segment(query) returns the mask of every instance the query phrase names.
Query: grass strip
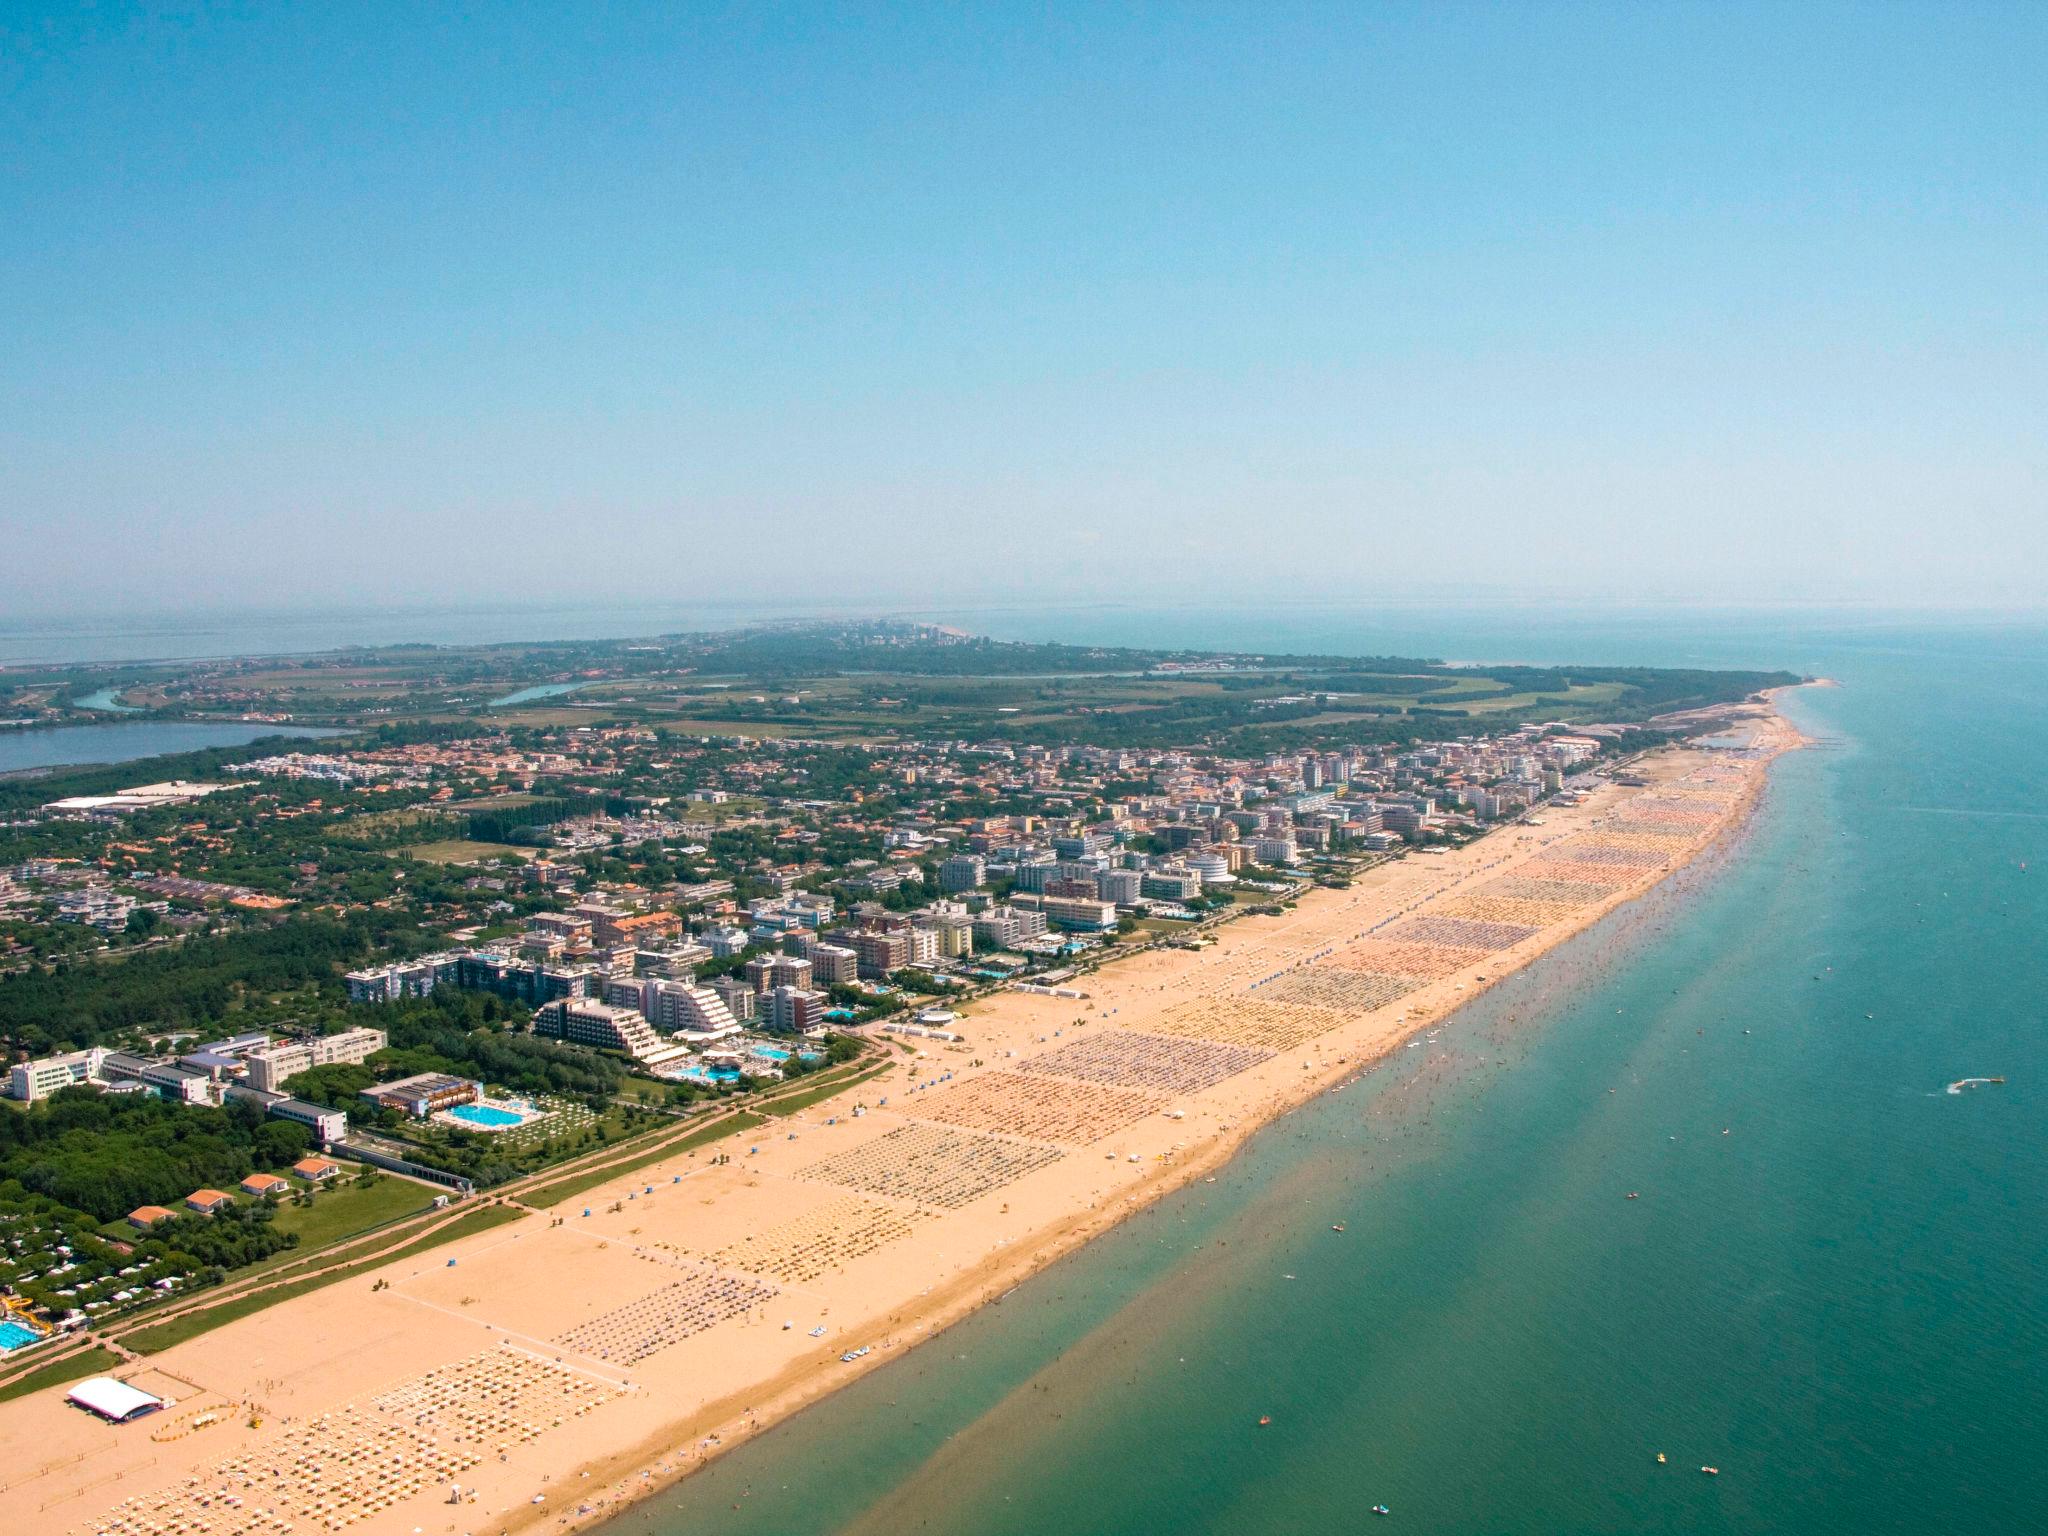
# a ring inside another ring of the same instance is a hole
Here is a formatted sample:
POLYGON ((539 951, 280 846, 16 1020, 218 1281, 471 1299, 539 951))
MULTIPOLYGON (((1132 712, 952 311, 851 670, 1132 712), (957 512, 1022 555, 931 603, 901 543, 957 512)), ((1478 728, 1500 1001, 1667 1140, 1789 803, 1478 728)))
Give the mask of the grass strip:
POLYGON ((0 1387, 0 1402, 31 1393, 46 1387, 114 1369, 122 1363, 120 1356, 101 1346, 94 1346, 19 1377, 0 1387))
POLYGON ((858 1074, 833 1081, 808 1085, 759 1103, 758 1108, 768 1115, 783 1116, 793 1113, 875 1077, 896 1063, 883 1061, 858 1074))
POLYGON ((642 1168, 761 1124, 765 1117, 751 1110, 745 1110, 702 1127, 691 1133, 634 1157, 629 1157, 597 1169, 574 1175, 529 1189, 512 1188, 503 1192, 529 1206, 546 1207, 642 1168))

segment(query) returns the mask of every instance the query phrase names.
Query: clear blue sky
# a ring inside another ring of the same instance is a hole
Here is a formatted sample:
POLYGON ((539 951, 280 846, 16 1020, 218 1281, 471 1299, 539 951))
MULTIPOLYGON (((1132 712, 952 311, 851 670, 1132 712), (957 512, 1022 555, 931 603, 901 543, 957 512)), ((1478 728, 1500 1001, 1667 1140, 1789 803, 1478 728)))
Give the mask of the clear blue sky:
POLYGON ((1124 594, 1238 601, 1402 589, 2041 604, 2048 585, 2048 5, 2013 5, 647 6, 48 8, 0 3, 0 603, 14 608, 455 599, 520 592, 868 600, 1124 594))

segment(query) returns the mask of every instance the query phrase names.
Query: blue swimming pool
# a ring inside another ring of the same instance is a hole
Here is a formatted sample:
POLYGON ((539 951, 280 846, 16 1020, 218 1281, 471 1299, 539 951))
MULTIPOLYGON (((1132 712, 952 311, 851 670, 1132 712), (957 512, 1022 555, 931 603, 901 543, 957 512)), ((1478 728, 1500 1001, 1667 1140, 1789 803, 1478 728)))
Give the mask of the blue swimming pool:
POLYGON ((13 1319, 0 1320, 0 1352, 9 1352, 37 1342, 44 1336, 35 1330, 13 1319))
POLYGON ((677 1075, 686 1080, 707 1083, 718 1084, 736 1082, 742 1075, 737 1068, 706 1068, 697 1064, 681 1068, 677 1075))
POLYGON ((522 1124, 525 1118, 516 1112, 481 1104, 466 1104, 453 1107, 446 1112, 453 1118, 468 1124, 491 1129, 501 1129, 522 1124))
POLYGON ((780 1062, 788 1061, 792 1054, 788 1049, 772 1046, 761 1045, 752 1047, 751 1054, 764 1059, 780 1062))

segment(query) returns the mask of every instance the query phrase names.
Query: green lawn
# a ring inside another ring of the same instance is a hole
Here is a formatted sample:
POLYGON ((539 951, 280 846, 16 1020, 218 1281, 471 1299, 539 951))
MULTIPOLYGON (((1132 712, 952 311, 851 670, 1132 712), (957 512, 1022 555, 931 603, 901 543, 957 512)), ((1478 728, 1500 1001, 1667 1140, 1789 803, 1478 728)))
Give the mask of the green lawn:
POLYGON ((620 1083, 617 1091, 619 1097, 631 1099, 639 1103, 660 1106, 668 1104, 670 1096, 670 1084, 639 1077, 629 1077, 620 1083))
POLYGON ((117 1368, 122 1362, 120 1356, 102 1347, 96 1346, 26 1375, 0 1388, 0 1401, 26 1395, 46 1387, 78 1379, 117 1368))
POLYGON ((301 1258, 318 1249, 429 1207, 437 1191, 403 1178, 385 1175, 369 1186, 360 1186, 347 1179, 317 1192, 310 1207, 298 1207, 286 1201, 279 1204, 273 1224, 280 1231, 298 1233, 299 1246, 275 1258, 301 1258))

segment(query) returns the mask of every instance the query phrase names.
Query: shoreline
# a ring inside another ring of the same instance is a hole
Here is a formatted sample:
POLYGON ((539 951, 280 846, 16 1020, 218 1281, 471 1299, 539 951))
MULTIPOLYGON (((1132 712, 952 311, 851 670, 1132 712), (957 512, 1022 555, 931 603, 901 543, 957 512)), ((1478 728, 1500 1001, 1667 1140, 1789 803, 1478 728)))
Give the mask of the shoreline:
MULTIPOLYGON (((788 1138, 742 1152, 730 1139, 629 1174, 631 1188, 595 1190, 461 1243, 380 1277, 379 1295, 285 1302, 147 1360, 139 1372, 199 1387, 172 1414, 213 1399, 259 1405, 248 1418, 296 1426, 409 1367, 452 1374, 479 1348, 520 1354, 522 1372, 577 1372, 610 1396, 455 1479, 470 1496, 453 1508, 422 1483, 409 1498, 342 1521, 370 1532, 589 1529, 960 1320, 1161 1198, 1225 1165, 1255 1131, 1359 1073, 1460 1006, 1713 850, 1747 823, 1776 757, 1807 742, 1767 699, 1731 714, 1761 733, 1750 751, 1662 748, 1582 807, 1546 811, 1449 854, 1393 860, 1343 890, 1310 890, 1286 916, 1226 923, 1211 949, 1137 954, 1085 977, 1086 1003, 1006 992, 973 1005, 962 1026, 972 1043, 898 1058, 912 1084, 867 1083, 750 1132, 788 1138), (612 1322, 629 1273, 642 1285, 708 1264, 755 1287, 721 1322, 622 1359, 648 1321, 612 1322), (1033 1167, 953 1197, 950 1158, 1029 1154, 1033 1167), (1360 1011, 1355 999, 1388 991, 1373 954, 1443 969, 1360 1011), (848 1246, 844 1230, 873 1207, 901 1233, 863 1248, 848 1246), (1387 935, 1419 925, 1434 939, 1491 931, 1507 943, 1491 952, 1387 935), (264 1345, 239 1374, 219 1369, 230 1338, 264 1345), (1200 1084, 1188 1064, 1234 1050, 1226 1075, 1200 1084), (578 1302, 587 1289, 586 1321, 552 1340, 542 1334, 578 1302), (899 1140, 913 1148, 876 1183, 868 1164, 899 1140), (888 1192, 888 1176, 925 1190, 924 1204, 888 1192), (1020 1130, 1003 1117, 1018 1102, 1039 1119, 1020 1130), (346 1338, 382 1325, 384 1337, 351 1350, 346 1338), (852 1146, 813 1165, 816 1141, 852 1146), (1622 813, 1643 798, 1661 809, 1633 819, 1622 813), (825 1338, 797 1330, 808 1306, 825 1338), (1034 1070, 1034 1056, 1075 1061, 1034 1070), (545 1247, 544 1273, 523 1261, 545 1247)), ((27 1530, 151 1530, 134 1511, 114 1524, 112 1481, 129 1494, 191 1474, 264 1433, 255 1422, 186 1453, 103 1457, 59 1419, 60 1389, 0 1406, 0 1428, 81 1450, 5 1483, 34 1485, 27 1530), (87 1461, 98 1476, 60 1489, 87 1461)), ((258 1521, 222 1517, 204 1531, 276 1530, 258 1521)))
MULTIPOLYGON (((1011 1292, 1162 1199, 1227 1166, 1254 1135, 1318 1098, 1368 1072, 1424 1030, 1443 1024, 1455 1011, 1739 838, 1747 830, 1776 757, 1814 744, 1775 708, 1776 688, 1764 693, 1770 704, 1764 723, 1778 738, 1746 783, 1738 803, 1680 861, 1597 905, 1583 920, 1570 923, 1524 961, 1489 972, 1449 1009, 1418 1017, 1404 1031, 1388 1037, 1368 1055, 1331 1074, 1317 1073, 1302 1093, 1262 1115, 1252 1115, 1209 1145, 1200 1159, 1160 1172, 1112 1211, 1084 1223, 1066 1223, 1034 1252, 1029 1262, 997 1272, 972 1285, 967 1294, 943 1298, 899 1324, 921 1332, 914 1340, 885 1337, 873 1358, 834 1378, 799 1366, 789 1374, 799 1378, 771 1397, 765 1410, 725 1408, 724 1420, 692 1427, 690 1439, 715 1434, 719 1444, 689 1453, 688 1464, 651 1477, 645 1476, 662 1460, 661 1435, 629 1452, 575 1469, 594 1482, 644 1478, 639 1487, 622 1481, 586 1515, 558 1515, 553 1523, 561 1530, 594 1531, 681 1483, 690 1475, 884 1365, 907 1356, 987 1306, 1000 1304, 1011 1292)), ((538 1530, 550 1511, 543 1508, 519 1512, 500 1524, 504 1536, 538 1530)), ((1832 679, 1816 678, 1796 686, 1839 687, 1832 679)), ((1679 745, 1659 752, 1697 750, 1679 745)))

